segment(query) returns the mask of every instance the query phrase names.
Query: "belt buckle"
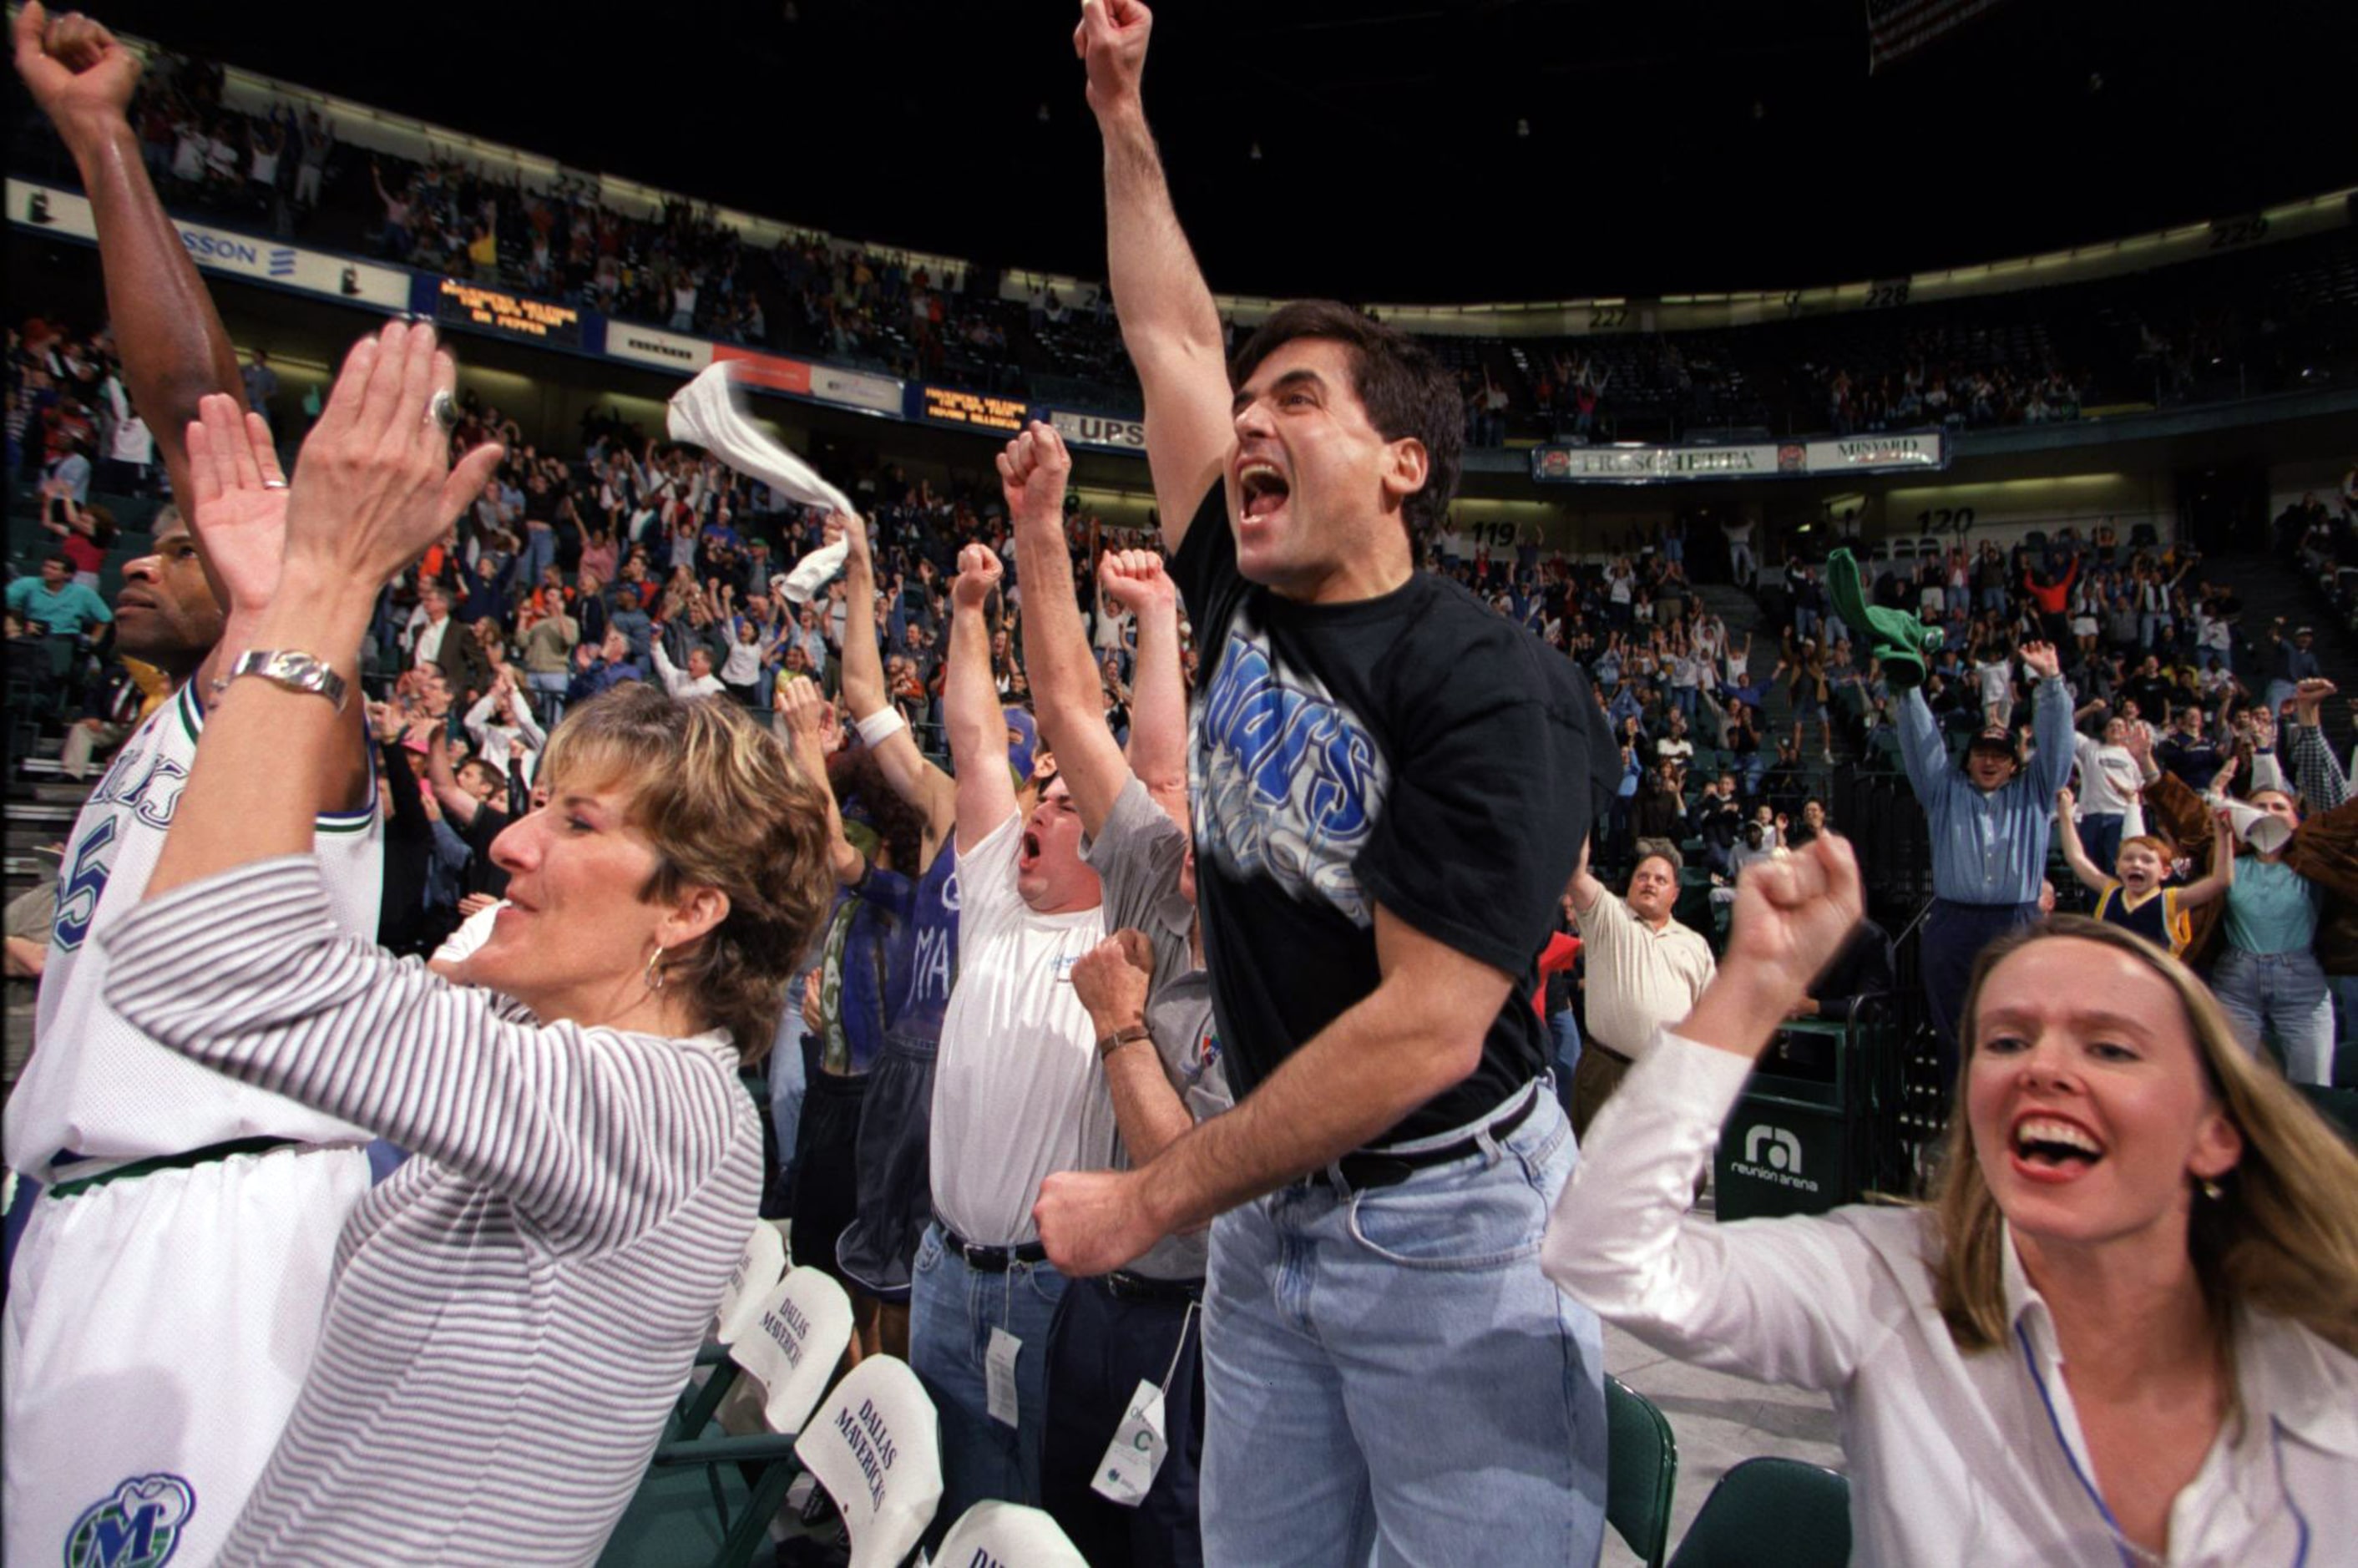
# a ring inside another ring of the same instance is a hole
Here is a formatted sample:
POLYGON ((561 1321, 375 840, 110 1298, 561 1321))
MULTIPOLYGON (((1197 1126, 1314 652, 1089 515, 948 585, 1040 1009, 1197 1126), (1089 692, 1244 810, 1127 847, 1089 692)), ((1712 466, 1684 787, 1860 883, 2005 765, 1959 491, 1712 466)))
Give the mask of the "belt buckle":
POLYGON ((979 1271, 1003 1273, 1008 1271, 1010 1265, 1010 1254, 1007 1250, 991 1249, 976 1244, 960 1242, 961 1253, 969 1269, 979 1271))

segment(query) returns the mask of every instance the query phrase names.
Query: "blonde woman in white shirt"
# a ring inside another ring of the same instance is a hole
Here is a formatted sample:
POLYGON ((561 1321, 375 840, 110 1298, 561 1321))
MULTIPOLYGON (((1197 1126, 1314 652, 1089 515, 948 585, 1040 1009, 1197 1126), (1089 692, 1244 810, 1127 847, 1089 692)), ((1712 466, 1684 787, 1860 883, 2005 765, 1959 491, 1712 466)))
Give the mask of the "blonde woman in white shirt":
POLYGON ((1645 1058, 1593 1127, 1544 1242, 1546 1271, 1569 1293, 1665 1352, 1722 1370, 1831 1392, 1851 1465, 1854 1561, 1861 1563, 2312 1564, 2343 1562, 2358 1534, 2358 1159, 2278 1076, 2243 1050, 2210 993, 2177 961, 2118 929, 2068 916, 2022 930, 1985 953, 1964 1013, 1960 1105, 1948 1134, 1945 1188, 1929 1208, 1846 1208, 1826 1216, 1716 1226, 1683 1217, 1694 1179, 1759 1050, 1848 930, 1862 904, 1855 862, 1841 839, 1824 838, 1743 878, 1726 959, 1691 1016, 1645 1058))

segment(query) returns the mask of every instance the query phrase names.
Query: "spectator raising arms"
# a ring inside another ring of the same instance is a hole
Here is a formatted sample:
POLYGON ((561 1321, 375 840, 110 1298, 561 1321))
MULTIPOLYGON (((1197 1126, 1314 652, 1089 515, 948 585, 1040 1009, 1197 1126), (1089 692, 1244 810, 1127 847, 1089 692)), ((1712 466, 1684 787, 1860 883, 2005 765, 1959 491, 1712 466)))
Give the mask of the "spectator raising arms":
MULTIPOLYGON (((354 349, 310 438, 286 506, 287 562, 254 637, 271 654, 241 669, 211 718, 145 901, 111 938, 114 1003, 167 1044, 216 1069, 375 1128, 416 1154, 377 1197, 370 1245, 342 1253, 315 1365, 283 1439, 222 1551, 222 1561, 448 1560, 505 1528, 518 1507, 548 1508, 538 1549, 578 1561, 592 1558, 634 1488, 754 1216, 763 1136, 736 1070, 768 1049, 780 993, 825 908, 826 808, 773 741, 725 704, 681 704, 634 687, 578 712, 551 745, 552 803, 502 837, 511 898, 461 988, 335 930, 314 860, 306 782, 328 767, 375 594, 481 486, 499 451, 479 448, 454 470, 427 403, 456 373, 430 328, 395 324, 354 349), (431 1402, 396 1397, 422 1386, 444 1390, 431 1402)), ((260 491, 267 439, 241 428, 227 397, 204 405, 218 477, 198 511, 260 491)))

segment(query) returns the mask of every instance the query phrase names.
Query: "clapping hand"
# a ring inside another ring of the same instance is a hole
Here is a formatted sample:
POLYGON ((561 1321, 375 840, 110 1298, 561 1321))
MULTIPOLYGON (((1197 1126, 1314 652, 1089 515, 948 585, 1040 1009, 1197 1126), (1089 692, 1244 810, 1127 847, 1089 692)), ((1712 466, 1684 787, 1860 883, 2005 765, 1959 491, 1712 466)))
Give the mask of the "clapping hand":
MULTIPOLYGON (((374 586, 388 580, 442 535, 450 522, 475 499, 504 453, 495 442, 478 446, 451 467, 443 427, 432 413, 433 398, 455 386, 456 362, 438 347, 433 327, 395 322, 354 347, 301 451, 286 506, 287 563, 304 567, 306 579, 374 586)), ((211 406, 229 403, 217 395, 206 399, 209 427, 218 425, 211 406)), ((260 483, 260 476, 239 463, 240 481, 260 483)))

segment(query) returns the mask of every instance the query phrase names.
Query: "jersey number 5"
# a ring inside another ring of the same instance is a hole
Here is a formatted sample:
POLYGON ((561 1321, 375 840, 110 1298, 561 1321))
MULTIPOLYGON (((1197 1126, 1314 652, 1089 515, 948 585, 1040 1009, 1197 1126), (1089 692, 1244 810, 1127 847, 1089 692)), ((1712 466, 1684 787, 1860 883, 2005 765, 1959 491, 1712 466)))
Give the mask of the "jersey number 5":
POLYGON ((53 926, 53 943, 63 951, 79 949, 87 936, 111 871, 112 851, 117 829, 115 819, 110 816, 101 821, 77 848, 70 870, 61 881, 53 926))

